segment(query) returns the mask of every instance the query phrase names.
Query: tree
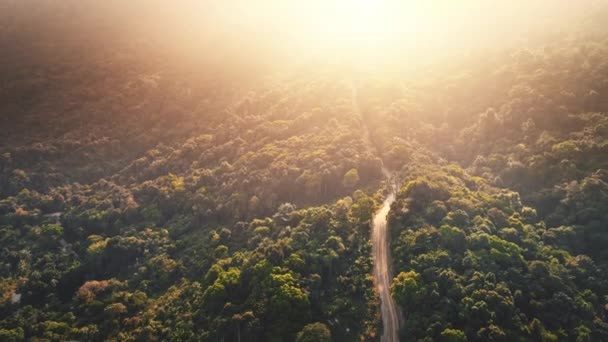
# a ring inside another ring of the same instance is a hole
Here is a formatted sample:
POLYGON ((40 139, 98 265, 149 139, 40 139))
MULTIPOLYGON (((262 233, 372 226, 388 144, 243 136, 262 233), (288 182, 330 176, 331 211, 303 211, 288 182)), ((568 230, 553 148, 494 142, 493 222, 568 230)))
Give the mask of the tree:
POLYGON ((111 303, 103 310, 111 316, 118 316, 122 314, 127 312, 127 308, 124 304, 120 303, 111 303))
POLYGON ((391 292, 393 296, 399 303, 405 307, 406 311, 410 308, 415 307, 420 304, 425 294, 425 289, 421 281, 420 274, 414 271, 407 272, 402 272, 393 280, 393 284, 391 286, 391 292))
POLYGON ((237 328, 237 342, 241 342, 241 327, 243 324, 243 322, 247 323, 255 319, 255 317, 252 311, 246 311, 248 312, 234 314, 232 317, 233 322, 234 321, 237 328))
POLYGON ((331 342, 331 332, 325 324, 319 323, 313 323, 305 326, 297 335, 296 342, 331 342))
POLYGON ((465 333, 462 330, 454 329, 447 328, 441 332, 441 341, 444 342, 466 342, 467 340, 465 333))
POLYGON ((352 189, 358 184, 360 180, 359 176, 358 171, 356 168, 352 168, 344 174, 343 178, 342 183, 345 188, 352 189))
POLYGON ((293 339, 297 332, 297 328, 311 319, 310 302, 308 295, 299 285, 291 272, 284 274, 270 274, 269 284, 266 289, 268 296, 267 309, 267 318, 271 323, 267 332, 267 337, 280 337, 293 339))
POLYGON ((365 223, 371 220, 375 209, 375 203, 373 199, 366 195, 364 195, 357 199, 355 203, 351 206, 349 218, 353 221, 357 223, 365 223))
POLYGON ((22 341, 24 338, 24 332, 22 328, 20 327, 16 327, 18 328, 7 330, 9 329, 0 329, 0 340, 8 342, 13 342, 22 341))
POLYGON ((59 224, 47 224, 43 225, 41 230, 44 235, 53 238, 57 238, 62 236, 64 231, 62 226, 59 224))

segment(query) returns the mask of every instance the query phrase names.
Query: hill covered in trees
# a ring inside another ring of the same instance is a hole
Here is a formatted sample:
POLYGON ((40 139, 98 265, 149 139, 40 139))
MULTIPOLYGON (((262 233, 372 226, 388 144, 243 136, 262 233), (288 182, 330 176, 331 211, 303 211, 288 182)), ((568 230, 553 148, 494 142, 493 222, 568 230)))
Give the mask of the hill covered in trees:
POLYGON ((400 341, 608 341, 608 102, 608 31, 600 12, 556 35, 545 36, 509 49, 479 53, 445 64, 389 73, 318 64, 270 69, 267 63, 242 65, 238 62, 160 46, 120 16, 110 25, 106 8, 75 20, 69 5, 50 16, 43 10, 25 15, 7 2, 0 28, 2 82, 0 96, 0 341, 188 341, 379 341, 382 331, 379 299, 372 275, 370 221, 390 190, 381 167, 391 170, 399 188, 389 216, 394 278, 391 292, 404 315, 400 341))

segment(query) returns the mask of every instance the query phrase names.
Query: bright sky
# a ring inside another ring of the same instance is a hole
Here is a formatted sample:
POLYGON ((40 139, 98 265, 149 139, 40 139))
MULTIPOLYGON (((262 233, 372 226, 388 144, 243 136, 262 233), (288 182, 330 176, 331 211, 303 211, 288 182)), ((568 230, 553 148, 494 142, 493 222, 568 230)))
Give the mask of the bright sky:
MULTIPOLYGON (((215 3, 214 11, 223 22, 227 35, 242 27, 247 31, 259 33, 260 42, 283 44, 290 46, 299 46, 305 49, 335 53, 349 53, 356 52, 370 54, 379 49, 386 53, 398 46, 414 44, 420 46, 438 44, 450 45, 450 41, 468 39, 472 40, 485 39, 492 35, 494 39, 504 34, 550 21, 556 21, 595 1, 591 0, 512 0, 508 1, 492 0, 316 0, 299 1, 278 0, 225 0, 215 3)), ((205 2, 204 11, 210 10, 209 2, 205 2)))
POLYGON ((550 26, 558 30, 594 3, 608 0, 363 0, 186 0, 168 3, 159 0, 159 5, 155 6, 149 2, 144 2, 143 9, 156 13, 150 18, 154 28, 160 30, 150 36, 166 35, 165 41, 183 41, 186 46, 211 37, 218 51, 227 46, 233 55, 242 52, 244 58, 251 58, 269 51, 280 51, 279 55, 294 59, 304 59, 311 57, 341 61, 354 60, 370 64, 382 63, 388 57, 392 58, 427 59, 434 56, 456 53, 466 53, 467 49, 506 45, 512 40, 529 38, 531 32, 538 32, 540 27, 550 26))

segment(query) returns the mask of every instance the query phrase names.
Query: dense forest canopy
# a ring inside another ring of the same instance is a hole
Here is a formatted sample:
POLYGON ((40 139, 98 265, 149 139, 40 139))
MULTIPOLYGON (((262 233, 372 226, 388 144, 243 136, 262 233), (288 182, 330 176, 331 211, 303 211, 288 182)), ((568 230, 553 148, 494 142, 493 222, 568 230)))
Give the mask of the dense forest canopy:
POLYGON ((400 310, 400 341, 608 341, 608 5, 605 1, 463 2, 333 1, 185 1, 171 5, 163 1, 62 1, 20 0, 0 3, 0 341, 380 341, 384 327, 371 235, 376 211, 388 204, 390 294, 400 310))

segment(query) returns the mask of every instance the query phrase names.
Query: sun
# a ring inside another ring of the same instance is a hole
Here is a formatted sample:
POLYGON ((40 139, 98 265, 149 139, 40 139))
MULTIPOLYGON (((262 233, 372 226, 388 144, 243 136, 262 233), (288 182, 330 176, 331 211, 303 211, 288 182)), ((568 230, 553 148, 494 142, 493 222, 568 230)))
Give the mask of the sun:
POLYGON ((335 39, 353 42, 364 42, 368 43, 374 40, 382 39, 382 36, 388 33, 386 29, 390 19, 390 14, 386 10, 387 2, 375 0, 338 0, 336 3, 337 9, 334 13, 334 17, 329 19, 333 21, 334 32, 335 39))
POLYGON ((327 57, 346 62, 350 59, 364 60, 365 63, 382 63, 381 59, 394 56, 405 50, 407 54, 412 55, 417 52, 417 47, 426 42, 428 37, 442 25, 440 21, 431 21, 437 11, 436 0, 421 1, 409 0, 309 0, 305 2, 283 2, 292 14, 279 31, 292 33, 291 37, 293 41, 298 43, 298 51, 305 51, 304 54, 322 58, 327 57))
POLYGON ((410 3, 406 0, 400 2, 387 0, 326 0, 318 7, 314 14, 315 23, 311 26, 307 34, 314 39, 317 48, 322 48, 326 51, 333 51, 334 55, 342 58, 356 56, 360 57, 386 53, 393 42, 399 39, 400 27, 405 23, 410 24, 411 20, 403 21, 404 3, 410 3))

